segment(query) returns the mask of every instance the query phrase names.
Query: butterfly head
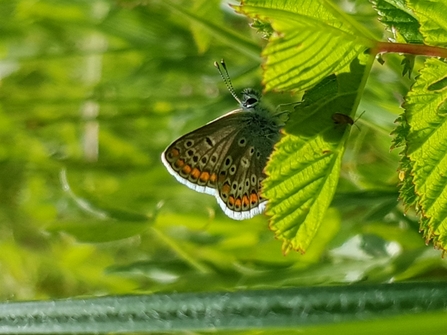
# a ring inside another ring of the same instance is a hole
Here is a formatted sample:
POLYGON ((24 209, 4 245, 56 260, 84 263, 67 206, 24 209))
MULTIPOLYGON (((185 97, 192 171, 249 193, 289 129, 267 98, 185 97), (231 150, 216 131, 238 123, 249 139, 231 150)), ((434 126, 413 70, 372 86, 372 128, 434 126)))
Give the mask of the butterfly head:
POLYGON ((249 88, 242 90, 242 98, 240 102, 241 106, 246 109, 249 109, 254 108, 259 104, 261 99, 261 95, 256 90, 249 88))
POLYGON ((260 93, 253 89, 247 88, 242 91, 242 98, 240 99, 236 93, 233 86, 225 64, 224 60, 221 60, 220 64, 217 62, 213 63, 218 70, 221 76, 229 91, 237 102, 238 102, 243 109, 254 109, 260 103, 261 97, 260 93))

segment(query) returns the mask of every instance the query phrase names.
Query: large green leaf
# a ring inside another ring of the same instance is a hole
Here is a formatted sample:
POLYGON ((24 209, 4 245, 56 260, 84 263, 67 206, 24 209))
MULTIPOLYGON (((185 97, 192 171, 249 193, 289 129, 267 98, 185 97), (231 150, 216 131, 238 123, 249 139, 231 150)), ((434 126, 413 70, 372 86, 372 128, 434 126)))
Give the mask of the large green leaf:
POLYGON ((334 123, 334 113, 339 113, 353 117, 355 113, 360 94, 363 88, 365 76, 371 65, 371 61, 367 67, 354 61, 348 71, 328 77, 321 83, 305 94, 302 103, 298 104, 291 116, 284 130, 285 135, 277 145, 266 170, 269 176, 265 183, 265 196, 270 199, 268 214, 272 216, 270 226, 278 238, 283 240, 283 252, 293 249, 304 252, 310 244, 322 222, 327 209, 331 203, 338 181, 341 162, 350 127, 348 123, 334 123))
POLYGON ((313 1, 305 1, 244 0, 238 10, 247 16, 271 23, 275 33, 271 36, 267 45, 263 51, 263 55, 266 59, 264 66, 264 82, 266 90, 295 90, 299 91, 309 89, 328 75, 338 72, 352 62, 359 54, 375 45, 374 39, 369 32, 356 22, 329 2, 323 0, 313 1))
POLYGON ((403 182, 401 193, 404 200, 410 204, 415 202, 421 215, 421 226, 426 240, 433 239, 435 245, 441 248, 445 248, 447 244, 447 177, 447 124, 445 116, 447 112, 447 64, 441 60, 433 59, 428 59, 423 70, 406 98, 405 107, 405 115, 400 118, 402 124, 397 133, 406 140, 406 145, 401 169, 405 173, 404 178, 411 182, 403 182))

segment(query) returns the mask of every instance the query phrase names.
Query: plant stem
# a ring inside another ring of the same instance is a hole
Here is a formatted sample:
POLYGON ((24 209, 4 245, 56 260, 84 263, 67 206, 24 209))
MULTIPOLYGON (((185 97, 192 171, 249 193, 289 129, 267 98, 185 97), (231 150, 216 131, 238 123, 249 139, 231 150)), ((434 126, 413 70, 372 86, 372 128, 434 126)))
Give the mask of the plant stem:
MULTIPOLYGON (((344 335, 359 334, 359 328, 363 324, 362 330, 369 329, 368 334, 382 333, 385 328, 391 334, 426 333, 430 334, 443 333, 447 326, 445 315, 447 308, 447 286, 444 281, 437 283, 401 283, 381 285, 354 285, 350 286, 314 287, 230 292, 154 294, 150 295, 118 296, 50 301, 0 303, 0 334, 99 334, 122 333, 211 332, 226 330, 253 330, 258 329, 269 330, 289 328, 298 329, 311 326, 335 325, 349 322, 353 328, 351 332, 343 332, 344 335), (427 321, 427 312, 436 312, 440 313, 427 321), (375 325, 393 317, 391 323, 375 325)), ((328 333, 327 329, 317 333, 328 333)))
POLYGON ((425 56, 440 57, 447 58, 447 49, 442 47, 430 46, 422 44, 414 44, 396 43, 382 42, 378 42, 375 47, 371 50, 371 54, 391 53, 401 53, 417 55, 425 56))

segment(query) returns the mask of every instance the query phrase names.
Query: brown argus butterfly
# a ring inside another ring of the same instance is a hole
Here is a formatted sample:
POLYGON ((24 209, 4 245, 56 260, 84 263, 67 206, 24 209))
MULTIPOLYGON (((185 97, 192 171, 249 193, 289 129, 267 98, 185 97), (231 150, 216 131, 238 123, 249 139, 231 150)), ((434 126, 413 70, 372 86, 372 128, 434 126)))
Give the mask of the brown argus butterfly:
POLYGON ((214 63, 232 96, 236 99, 240 107, 179 138, 169 145, 166 150, 162 153, 161 158, 168 171, 181 183, 199 192, 214 195, 223 211, 231 218, 237 220, 249 219, 265 210, 266 200, 261 194, 262 182, 265 178, 264 168, 275 144, 279 139, 282 124, 278 115, 273 115, 260 104, 261 95, 253 89, 248 88, 242 91, 242 96, 240 100, 234 90, 225 64, 223 59, 220 64, 214 63))

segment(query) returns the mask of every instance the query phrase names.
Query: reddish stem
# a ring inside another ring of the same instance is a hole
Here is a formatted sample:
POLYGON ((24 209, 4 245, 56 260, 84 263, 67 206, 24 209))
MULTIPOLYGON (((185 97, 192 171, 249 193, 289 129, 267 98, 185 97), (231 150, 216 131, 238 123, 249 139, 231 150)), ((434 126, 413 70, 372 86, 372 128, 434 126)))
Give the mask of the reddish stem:
POLYGON ((421 44, 410 44, 398 43, 378 42, 374 48, 371 51, 372 54, 389 53, 389 52, 396 53, 414 54, 415 55, 430 56, 447 58, 447 49, 445 48, 438 47, 421 44))

